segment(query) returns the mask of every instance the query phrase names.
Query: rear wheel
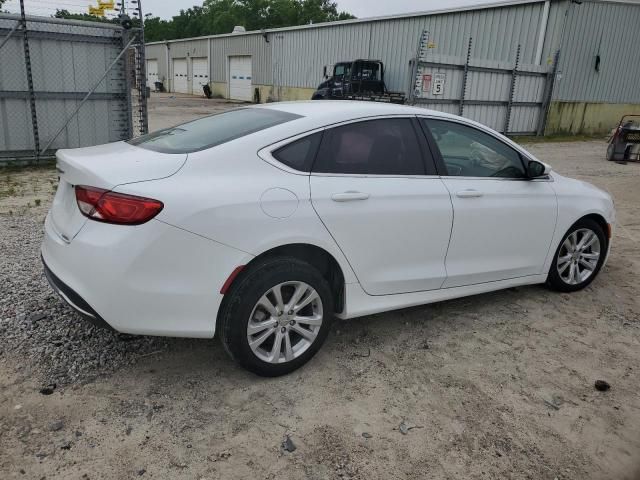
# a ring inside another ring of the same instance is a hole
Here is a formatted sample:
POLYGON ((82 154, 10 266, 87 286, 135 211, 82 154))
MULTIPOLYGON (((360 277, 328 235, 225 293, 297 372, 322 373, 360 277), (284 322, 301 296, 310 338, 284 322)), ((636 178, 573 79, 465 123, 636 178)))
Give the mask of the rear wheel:
POLYGON ((608 161, 612 161, 614 160, 614 156, 615 148, 613 144, 611 143, 610 143, 607 148, 606 154, 606 158, 608 161))
POLYGON ((300 367, 312 358, 324 342, 328 334, 333 313, 332 295, 328 283, 313 266, 294 258, 281 258, 267 260, 250 268, 228 294, 221 311, 219 330, 224 347, 234 360, 250 371, 262 376, 277 376, 286 374, 300 367))
POLYGON ((596 221, 586 218, 578 221, 571 227, 562 240, 556 252, 548 277, 547 283, 556 290, 564 292, 572 292, 584 288, 592 282, 597 275, 604 261, 607 247, 607 241, 603 229, 596 221))

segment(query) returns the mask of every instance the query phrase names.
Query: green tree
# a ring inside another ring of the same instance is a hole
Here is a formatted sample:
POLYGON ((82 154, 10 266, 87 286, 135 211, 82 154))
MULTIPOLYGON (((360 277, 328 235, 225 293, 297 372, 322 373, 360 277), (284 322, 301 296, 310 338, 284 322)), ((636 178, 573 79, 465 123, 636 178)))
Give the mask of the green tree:
POLYGON ((89 21, 108 23, 117 23, 117 19, 110 19, 103 17, 92 15, 85 13, 72 13, 65 9, 57 9, 54 18, 71 19, 89 21))
POLYGON ((350 13, 338 11, 337 4, 329 0, 205 0, 202 7, 195 6, 183 11, 168 21, 153 16, 145 20, 145 38, 148 42, 226 33, 231 33, 235 25, 242 25, 248 30, 256 30, 334 21, 355 18, 350 13))

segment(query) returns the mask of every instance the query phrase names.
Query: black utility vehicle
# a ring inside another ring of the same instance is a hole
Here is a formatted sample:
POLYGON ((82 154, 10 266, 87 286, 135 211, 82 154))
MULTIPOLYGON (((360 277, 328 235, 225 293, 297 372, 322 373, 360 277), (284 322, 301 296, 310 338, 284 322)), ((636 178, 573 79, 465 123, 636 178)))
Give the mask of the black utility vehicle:
POLYGON ((384 64, 378 60, 367 60, 359 59, 352 61, 338 63, 334 65, 332 76, 328 78, 326 65, 323 73, 326 80, 320 84, 312 96, 312 100, 334 100, 338 99, 351 100, 362 100, 404 104, 406 99, 405 94, 401 92, 391 92, 387 90, 384 80, 384 64))

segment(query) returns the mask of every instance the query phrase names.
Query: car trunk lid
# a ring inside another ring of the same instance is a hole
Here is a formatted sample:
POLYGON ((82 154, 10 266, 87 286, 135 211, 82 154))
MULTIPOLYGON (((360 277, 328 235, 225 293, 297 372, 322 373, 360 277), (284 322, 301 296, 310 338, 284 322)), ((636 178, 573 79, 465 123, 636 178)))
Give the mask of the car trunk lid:
POLYGON ((56 155, 59 184, 50 212, 51 225, 56 232, 65 242, 70 242, 88 219, 80 212, 76 202, 75 185, 84 185, 110 190, 119 185, 165 178, 174 174, 183 166, 187 158, 187 154, 164 154, 136 147, 124 142, 103 145, 69 150, 59 150, 56 155))

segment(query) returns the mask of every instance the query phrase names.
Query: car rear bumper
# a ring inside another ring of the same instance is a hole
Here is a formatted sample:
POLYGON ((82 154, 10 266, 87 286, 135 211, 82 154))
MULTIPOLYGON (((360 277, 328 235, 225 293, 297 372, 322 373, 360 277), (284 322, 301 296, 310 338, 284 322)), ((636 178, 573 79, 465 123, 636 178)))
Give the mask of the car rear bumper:
POLYGON ((48 216, 45 222, 45 233, 41 252, 48 278, 54 289, 68 303, 86 318, 117 331, 130 334, 204 338, 214 337, 217 312, 223 297, 219 290, 231 272, 246 261, 248 254, 156 220, 137 226, 112 225, 88 220, 72 240, 66 241, 58 234, 48 216))
POLYGON ((50 269, 42 257, 42 261, 46 278, 53 290, 70 306, 84 318, 97 327, 109 330, 114 330, 83 298, 67 285, 58 278, 50 269))

